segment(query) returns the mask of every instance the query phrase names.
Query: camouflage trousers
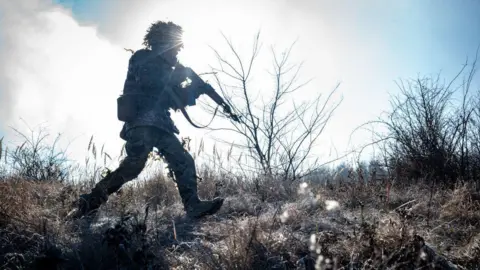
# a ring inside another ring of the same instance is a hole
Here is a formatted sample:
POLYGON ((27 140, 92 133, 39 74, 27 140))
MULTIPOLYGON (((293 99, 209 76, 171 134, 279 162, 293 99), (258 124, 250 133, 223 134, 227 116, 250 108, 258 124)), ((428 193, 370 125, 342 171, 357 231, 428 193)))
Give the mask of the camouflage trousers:
POLYGON ((154 127, 137 127, 130 130, 126 133, 126 143, 125 147, 126 153, 126 158, 122 161, 117 169, 109 174, 96 185, 91 193, 103 198, 102 201, 106 201, 109 195, 119 190, 123 184, 136 178, 143 170, 147 161, 149 154, 155 146, 159 150, 159 154, 163 157, 174 174, 178 189, 184 205, 186 205, 189 199, 197 199, 197 180, 194 160, 188 151, 186 151, 176 136, 172 133, 168 133, 154 127))

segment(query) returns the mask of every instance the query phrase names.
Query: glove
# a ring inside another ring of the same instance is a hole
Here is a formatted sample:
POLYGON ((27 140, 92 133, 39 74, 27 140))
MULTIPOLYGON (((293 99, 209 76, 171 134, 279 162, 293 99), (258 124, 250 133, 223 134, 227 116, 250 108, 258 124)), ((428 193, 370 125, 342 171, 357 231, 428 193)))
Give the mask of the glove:
POLYGON ((228 114, 232 119, 233 120, 237 122, 239 122, 239 120, 238 116, 234 114, 231 110, 230 106, 228 104, 224 103, 222 105, 224 109, 224 112, 228 114))
POLYGON ((224 103, 222 105, 224 109, 224 112, 228 114, 232 114, 231 108, 228 104, 224 103))

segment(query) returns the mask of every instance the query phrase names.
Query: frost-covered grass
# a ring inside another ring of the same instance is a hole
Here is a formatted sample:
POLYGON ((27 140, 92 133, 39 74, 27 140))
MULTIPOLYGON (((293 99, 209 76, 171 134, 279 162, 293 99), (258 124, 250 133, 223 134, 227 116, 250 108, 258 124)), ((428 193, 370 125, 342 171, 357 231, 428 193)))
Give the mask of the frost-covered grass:
POLYGON ((85 221, 67 222, 65 216, 71 208, 71 203, 88 187, 49 181, 36 182, 13 177, 0 181, 0 269, 6 269, 113 269, 341 269, 448 269, 455 264, 460 269, 478 269, 477 263, 480 259, 480 197, 466 184, 452 190, 436 189, 420 185, 410 186, 393 185, 387 200, 384 183, 340 183, 325 185, 302 183, 282 185, 271 179, 261 183, 262 191, 255 185, 227 178, 204 169, 201 174, 200 191, 203 198, 213 197, 216 192, 226 197, 225 205, 216 215, 197 220, 186 219, 174 182, 159 175, 147 180, 138 180, 111 197, 91 225, 85 221), (261 195, 272 189, 270 198, 261 195))

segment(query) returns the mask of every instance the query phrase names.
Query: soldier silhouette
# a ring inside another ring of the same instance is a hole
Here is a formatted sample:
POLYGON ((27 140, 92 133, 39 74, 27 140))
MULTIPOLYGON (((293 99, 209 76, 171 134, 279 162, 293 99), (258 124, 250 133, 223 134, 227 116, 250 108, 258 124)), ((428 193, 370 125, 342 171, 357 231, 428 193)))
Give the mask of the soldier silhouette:
POLYGON ((145 48, 134 52, 130 59, 126 78, 122 95, 117 100, 119 120, 125 122, 119 136, 125 141, 126 158, 122 161, 117 169, 109 173, 87 194, 82 194, 76 204, 76 208, 68 214, 72 219, 95 215, 99 207, 108 200, 109 195, 119 190, 123 184, 136 178, 144 168, 150 152, 156 147, 172 171, 186 212, 189 217, 196 218, 216 213, 222 206, 224 199, 218 197, 211 200, 201 200, 198 196, 195 162, 189 152, 185 150, 176 135, 179 131, 170 117, 170 109, 181 110, 189 121, 193 124, 184 110, 185 106, 194 106, 197 98, 202 94, 206 94, 210 97, 228 113, 234 120, 238 120, 229 107, 208 83, 204 82, 196 73, 178 63, 177 54, 183 48, 182 37, 183 31, 181 27, 171 22, 157 21, 150 26, 144 38, 145 48), (188 86, 184 84, 187 77, 192 80, 188 86))

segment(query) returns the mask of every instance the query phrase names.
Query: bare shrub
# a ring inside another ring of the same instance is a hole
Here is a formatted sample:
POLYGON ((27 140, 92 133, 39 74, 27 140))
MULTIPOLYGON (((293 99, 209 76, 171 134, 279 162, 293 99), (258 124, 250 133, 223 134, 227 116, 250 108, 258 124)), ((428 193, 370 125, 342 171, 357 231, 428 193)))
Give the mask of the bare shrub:
POLYGON ((387 129, 387 135, 380 135, 379 141, 384 141, 385 162, 395 174, 397 179, 416 182, 422 179, 430 183, 445 184, 453 187, 457 180, 476 181, 478 169, 478 154, 477 143, 478 124, 477 119, 478 93, 472 92, 471 84, 476 72, 476 57, 467 71, 467 63, 452 80, 446 83, 438 76, 427 76, 409 80, 402 80, 397 84, 400 91, 398 95, 392 98, 391 103, 392 109, 388 113, 386 118, 376 122, 384 125, 387 129), (460 99, 456 98, 460 94, 460 99))
POLYGON ((240 136, 241 142, 235 143, 225 142, 241 152, 242 156, 254 162, 250 166, 243 164, 243 160, 239 157, 238 168, 243 171, 248 170, 257 173, 257 168, 263 175, 294 181, 310 173, 319 164, 312 151, 316 146, 317 140, 323 133, 334 112, 339 105, 341 101, 334 101, 334 95, 340 85, 336 85, 324 98, 322 93, 318 90, 311 98, 301 99, 300 90, 305 88, 310 80, 300 81, 300 75, 302 64, 291 63, 290 58, 293 49, 293 45, 281 53, 277 53, 273 48, 271 49, 272 69, 265 75, 270 76, 272 85, 267 89, 263 89, 260 93, 252 81, 257 65, 257 59, 261 49, 260 34, 256 34, 250 54, 244 58, 231 41, 224 36, 229 56, 224 56, 218 51, 214 49, 218 62, 218 67, 213 68, 216 82, 226 101, 240 118, 240 123, 232 123, 234 127, 220 129, 240 136))
POLYGON ((23 139, 23 143, 12 150, 5 149, 4 154, 4 160, 6 164, 6 170, 15 175, 24 179, 39 181, 55 180, 56 181, 64 181, 68 179, 71 167, 68 161, 64 150, 58 149, 57 144, 60 138, 60 135, 57 136, 52 144, 48 144, 46 141, 50 135, 41 127, 37 133, 30 129, 31 135, 22 134, 19 130, 14 129, 19 138, 23 139))

